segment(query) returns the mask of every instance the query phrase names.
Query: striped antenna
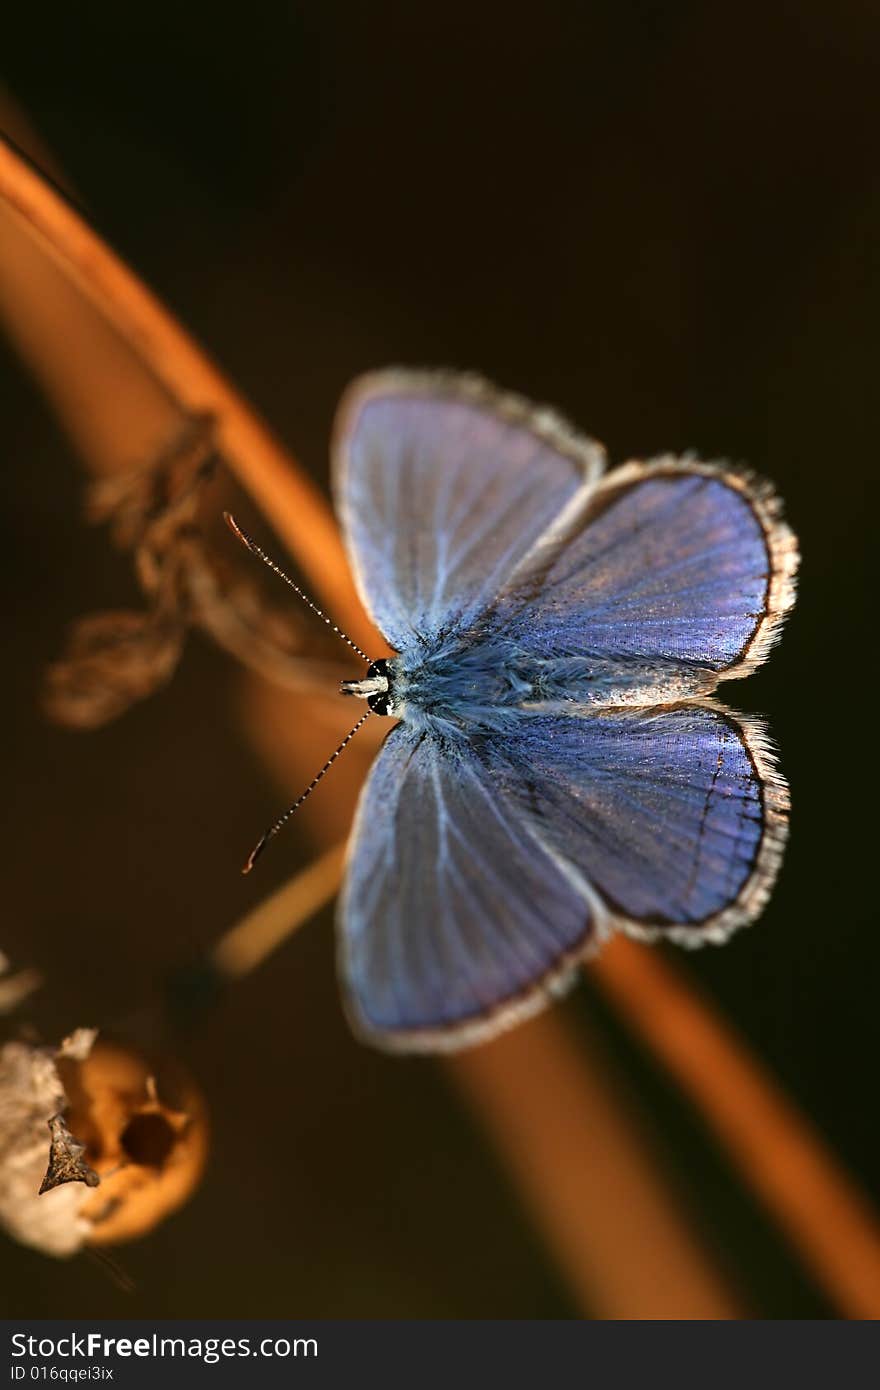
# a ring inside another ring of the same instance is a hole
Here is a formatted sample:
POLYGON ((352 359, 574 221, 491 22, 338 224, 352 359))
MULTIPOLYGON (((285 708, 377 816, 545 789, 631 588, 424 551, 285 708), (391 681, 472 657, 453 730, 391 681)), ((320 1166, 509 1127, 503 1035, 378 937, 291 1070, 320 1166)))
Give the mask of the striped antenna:
POLYGON ((267 844, 281 829, 312 792, 373 712, 368 709, 337 747, 305 790, 291 806, 284 811, 262 837, 251 852, 242 870, 242 874, 249 874, 267 844))
POLYGON ((322 619, 331 629, 338 636, 369 665, 370 659, 362 649, 330 619, 256 542, 241 528, 230 512, 224 511, 224 518, 231 531, 245 548, 260 559, 263 563, 284 581, 312 611, 322 619))

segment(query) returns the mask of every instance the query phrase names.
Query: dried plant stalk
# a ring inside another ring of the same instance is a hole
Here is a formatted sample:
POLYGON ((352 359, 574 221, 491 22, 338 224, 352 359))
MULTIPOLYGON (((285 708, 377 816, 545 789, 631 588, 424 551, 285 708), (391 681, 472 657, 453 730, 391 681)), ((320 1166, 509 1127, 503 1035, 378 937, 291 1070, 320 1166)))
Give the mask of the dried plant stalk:
MULTIPOLYGON (((162 394, 186 416, 210 415, 216 423, 216 447, 298 559, 329 611, 347 615, 351 634, 361 645, 378 644, 375 631, 359 604, 334 520, 319 493, 199 347, 145 287, 67 203, 7 143, 0 138, 0 198, 10 217, 28 232, 127 345, 136 360, 148 368, 162 394)), ((125 433, 125 424, 109 428, 114 437, 125 433)))
POLYGON ((740 1038, 692 991, 660 955, 621 938, 611 942, 590 968, 636 1034, 648 1044, 696 1106, 748 1182, 774 1216, 835 1306, 852 1319, 880 1318, 880 1225, 875 1211, 843 1171, 818 1134, 747 1051, 740 1038))
POLYGON ((87 511, 91 521, 108 523, 117 545, 133 553, 137 575, 147 600, 147 610, 102 612, 77 620, 69 633, 66 650, 49 670, 45 702, 50 717, 70 727, 95 728, 160 688, 176 671, 188 627, 200 627, 233 656, 291 690, 304 690, 341 675, 337 651, 286 605, 265 600, 266 587, 228 544, 213 545, 210 531, 223 507, 212 484, 217 457, 214 424, 210 413, 194 414, 172 398, 114 329, 40 248, 26 224, 0 202, 0 310, 19 351, 40 378, 73 441, 95 478, 89 489, 87 511))
POLYGON ((211 956, 214 966, 229 978, 236 978, 245 975, 255 968, 298 928, 312 917, 336 895, 345 855, 345 843, 329 849, 306 869, 266 899, 225 934, 215 946, 211 956))
POLYGON ((450 1073, 495 1143, 498 1153, 584 1308, 601 1318, 730 1319, 746 1316, 722 1274, 692 1232, 683 1210, 661 1177, 646 1136, 641 1136, 610 1082, 598 1054, 571 1035, 561 1010, 541 1015, 495 1041, 450 1059, 450 1073))

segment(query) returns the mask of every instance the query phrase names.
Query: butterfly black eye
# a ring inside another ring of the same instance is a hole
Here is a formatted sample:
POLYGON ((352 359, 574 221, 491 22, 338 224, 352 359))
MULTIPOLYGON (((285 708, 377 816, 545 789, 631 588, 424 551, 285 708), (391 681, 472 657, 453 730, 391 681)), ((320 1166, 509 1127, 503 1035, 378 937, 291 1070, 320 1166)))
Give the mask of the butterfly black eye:
POLYGON ((385 693, 368 697, 368 706, 373 713, 384 716, 389 715, 392 709, 393 701, 391 694, 387 692, 385 693))
POLYGON ((394 696, 391 675, 387 659, 379 659, 368 666, 367 679, 378 677, 387 680, 387 689, 367 697, 368 706, 373 713, 383 716, 391 715, 394 705, 394 696))

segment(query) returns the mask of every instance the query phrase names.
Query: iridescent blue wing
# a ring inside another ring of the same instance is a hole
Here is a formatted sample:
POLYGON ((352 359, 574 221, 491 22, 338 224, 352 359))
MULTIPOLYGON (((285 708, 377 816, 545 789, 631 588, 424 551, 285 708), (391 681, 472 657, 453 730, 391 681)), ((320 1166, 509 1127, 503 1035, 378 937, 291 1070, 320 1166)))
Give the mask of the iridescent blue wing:
POLYGON ((398 651, 412 645, 415 635, 427 642, 452 627, 469 625, 489 604, 536 541, 583 485, 601 472, 605 458, 600 446, 578 437, 550 413, 498 392, 476 378, 451 374, 390 371, 364 377, 350 388, 340 408, 334 439, 334 487, 337 506, 362 598, 380 630, 398 651))
POLYGON ((352 837, 346 881, 340 901, 340 967, 352 1025, 359 1034, 390 1048, 440 1050, 476 1042, 542 1007, 570 979, 572 966, 596 936, 588 896, 552 851, 537 841, 519 807, 527 786, 491 744, 484 750, 466 742, 450 744, 399 725, 390 732, 365 784, 352 837))
POLYGON ((605 710, 583 715, 523 714, 469 741, 442 741, 400 725, 390 733, 362 793, 340 909, 341 969, 354 1028, 375 1043, 403 1049, 448 1050, 484 1039, 543 1006, 570 977, 571 966, 616 927, 640 936, 667 935, 688 945, 720 940, 759 913, 775 878, 786 833, 787 795, 760 726, 707 701, 650 710, 605 710))
POLYGON ((797 550, 793 535, 780 519, 778 501, 768 486, 743 473, 689 459, 662 458, 649 464, 631 464, 612 472, 581 496, 580 507, 570 507, 564 528, 555 527, 534 548, 509 579, 488 622, 514 645, 541 657, 593 657, 607 687, 604 702, 651 704, 713 689, 720 679, 745 675, 764 659, 793 600, 797 550))
POLYGON ((721 940, 758 914, 775 879, 787 828, 787 788, 776 770, 762 725, 708 701, 650 709, 606 709, 586 716, 536 713, 513 722, 498 745, 512 772, 505 785, 538 842, 601 900, 611 923, 642 935, 660 932, 689 945, 721 940))

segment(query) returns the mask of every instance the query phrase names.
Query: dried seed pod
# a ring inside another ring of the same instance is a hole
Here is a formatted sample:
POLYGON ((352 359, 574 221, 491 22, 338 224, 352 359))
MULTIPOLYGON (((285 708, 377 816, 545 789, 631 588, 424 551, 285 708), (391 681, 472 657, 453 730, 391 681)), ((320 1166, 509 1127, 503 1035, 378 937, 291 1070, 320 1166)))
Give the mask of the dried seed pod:
POLYGON ((100 1187, 85 1193, 79 1214, 88 1222, 88 1243, 109 1244, 132 1239, 147 1232, 183 1203, 198 1185, 209 1149, 206 1105, 190 1078, 164 1064, 159 1080, 149 1061, 129 1048, 101 1039, 81 1063, 64 1062, 59 1065, 69 1102, 67 1118, 71 1130, 85 1146, 87 1161, 100 1175, 100 1187))
POLYGON ((157 1083, 153 1067, 142 1055, 120 1044, 96 1040, 94 1030, 80 1029, 55 1050, 15 1041, 0 1048, 0 1224, 17 1240, 54 1256, 69 1256, 88 1244, 109 1244, 131 1239, 148 1231, 189 1197, 200 1179, 207 1153, 208 1135, 205 1103, 190 1079, 177 1072, 157 1083))

